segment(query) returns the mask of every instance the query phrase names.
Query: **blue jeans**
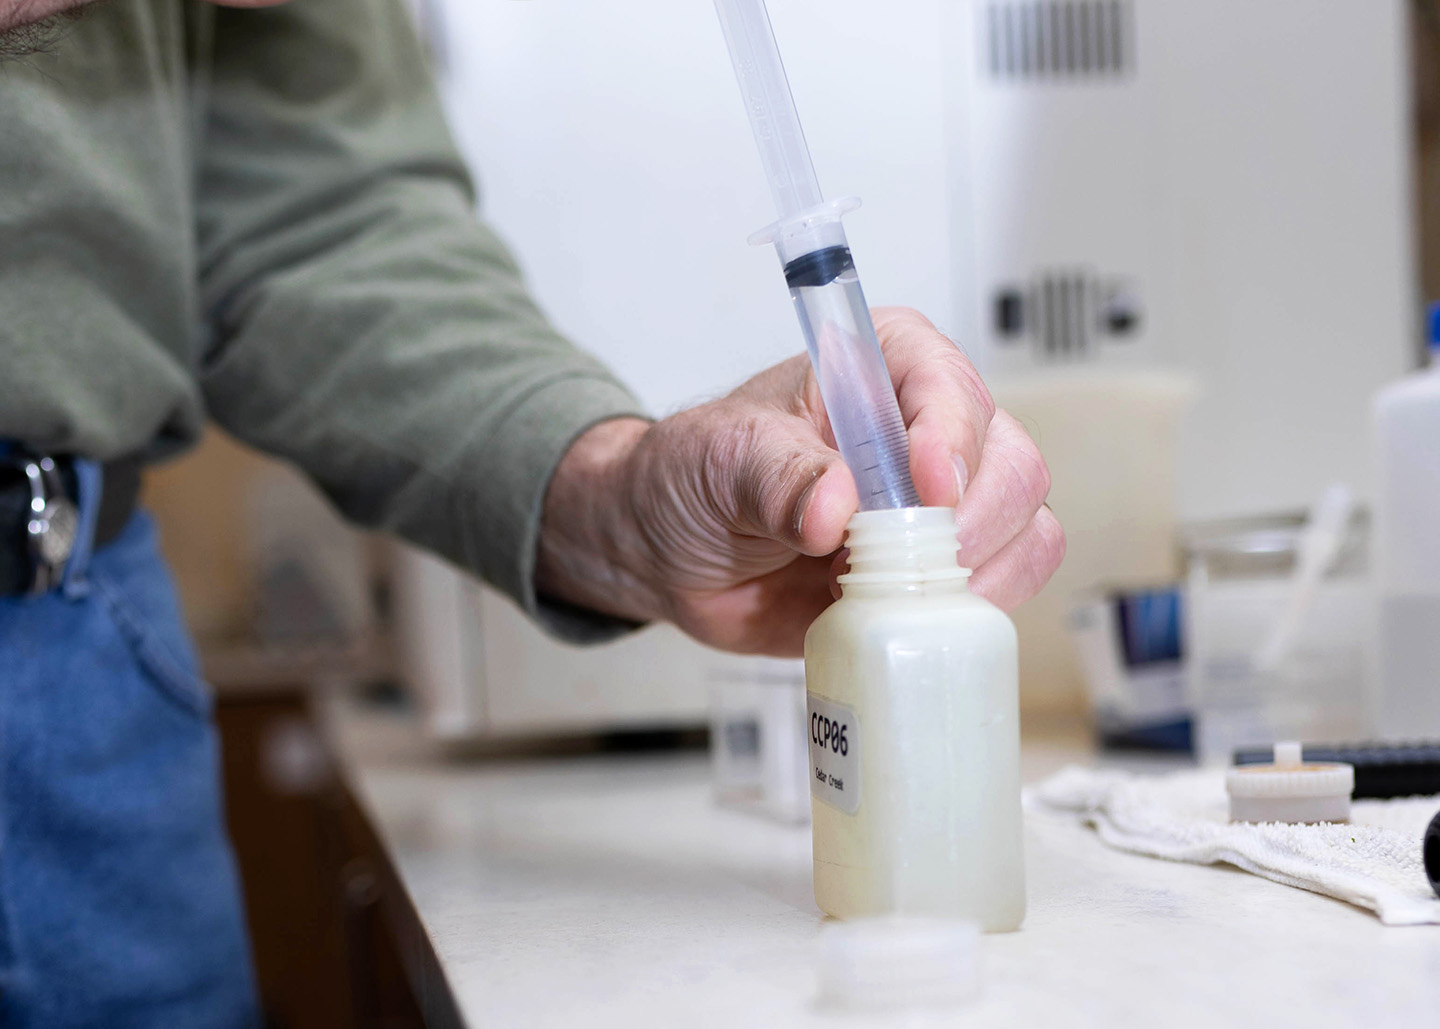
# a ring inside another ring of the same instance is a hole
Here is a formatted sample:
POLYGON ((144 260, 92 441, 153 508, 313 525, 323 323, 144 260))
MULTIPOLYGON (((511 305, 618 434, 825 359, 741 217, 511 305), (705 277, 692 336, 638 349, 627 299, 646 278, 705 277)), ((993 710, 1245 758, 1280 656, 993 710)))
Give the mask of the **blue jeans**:
POLYGON ((0 1027, 232 1027, 256 1025, 258 1017, 238 879, 223 823, 216 738, 210 704, 148 516, 136 514, 119 536, 91 556, 84 542, 72 559, 62 586, 39 597, 0 597, 0 1027))

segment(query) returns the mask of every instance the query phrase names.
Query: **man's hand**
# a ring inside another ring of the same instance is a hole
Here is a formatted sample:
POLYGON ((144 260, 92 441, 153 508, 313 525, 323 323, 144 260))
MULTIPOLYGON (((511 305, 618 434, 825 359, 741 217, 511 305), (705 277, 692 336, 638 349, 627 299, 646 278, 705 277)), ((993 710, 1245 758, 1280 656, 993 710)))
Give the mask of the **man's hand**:
MULTIPOLYGON (((704 643, 736 651, 798 656, 807 627, 834 598, 833 578, 844 567, 843 528, 859 505, 853 480, 837 452, 810 363, 802 354, 756 376, 728 396, 651 424, 631 418, 605 422, 586 432, 563 458, 546 495, 536 577, 540 594, 636 621, 668 620, 704 643)), ((1045 502, 1050 476, 1036 445, 1013 418, 997 409, 975 370, 957 347, 915 310, 875 309, 875 324, 909 432, 912 477, 924 504, 955 507, 961 562, 974 569, 970 588, 1008 610, 1038 592, 1065 554, 1065 535, 1045 502)))

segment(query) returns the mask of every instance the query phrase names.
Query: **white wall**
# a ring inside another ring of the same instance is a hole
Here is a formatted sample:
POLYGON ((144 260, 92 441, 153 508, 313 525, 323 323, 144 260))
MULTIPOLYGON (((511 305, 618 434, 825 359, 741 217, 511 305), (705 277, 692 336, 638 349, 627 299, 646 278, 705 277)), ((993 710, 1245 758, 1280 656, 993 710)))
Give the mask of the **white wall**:
MULTIPOLYGON (((576 341, 607 359, 658 413, 726 390, 759 370, 804 348, 773 249, 747 247, 745 238, 775 217, 715 13, 708 0, 628 0, 618 4, 575 0, 441 0, 448 51, 445 95, 454 128, 481 181, 483 212, 513 245, 546 312, 576 341)), ((773 0, 770 12, 822 188, 828 196, 861 195, 865 206, 847 219, 847 230, 871 303, 909 303, 948 321, 949 301, 938 0, 880 4, 863 0, 773 0)))

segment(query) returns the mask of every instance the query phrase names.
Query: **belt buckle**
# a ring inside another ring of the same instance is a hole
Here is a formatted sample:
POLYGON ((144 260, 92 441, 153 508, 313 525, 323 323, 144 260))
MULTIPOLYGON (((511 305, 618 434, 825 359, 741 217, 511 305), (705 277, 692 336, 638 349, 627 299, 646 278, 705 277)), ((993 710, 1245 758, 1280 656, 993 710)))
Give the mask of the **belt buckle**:
POLYGON ((45 593, 59 583, 78 536, 79 516, 77 506, 65 493, 64 484, 55 461, 50 456, 21 453, 12 456, 12 461, 24 474, 29 484, 31 496, 27 512, 26 525, 27 548, 34 569, 29 591, 32 595, 45 593))

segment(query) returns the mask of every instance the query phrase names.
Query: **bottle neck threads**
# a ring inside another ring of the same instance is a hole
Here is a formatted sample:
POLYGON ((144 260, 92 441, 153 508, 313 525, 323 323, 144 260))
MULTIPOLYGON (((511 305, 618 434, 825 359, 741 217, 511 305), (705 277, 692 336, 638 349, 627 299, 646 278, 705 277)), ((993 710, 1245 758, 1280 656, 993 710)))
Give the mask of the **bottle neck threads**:
POLYGON ((848 522, 846 543, 849 548, 849 572, 838 578, 846 593, 857 587, 866 592, 913 592, 924 588, 925 592, 966 590, 970 570, 959 566, 953 507, 913 507, 859 512, 848 522))

